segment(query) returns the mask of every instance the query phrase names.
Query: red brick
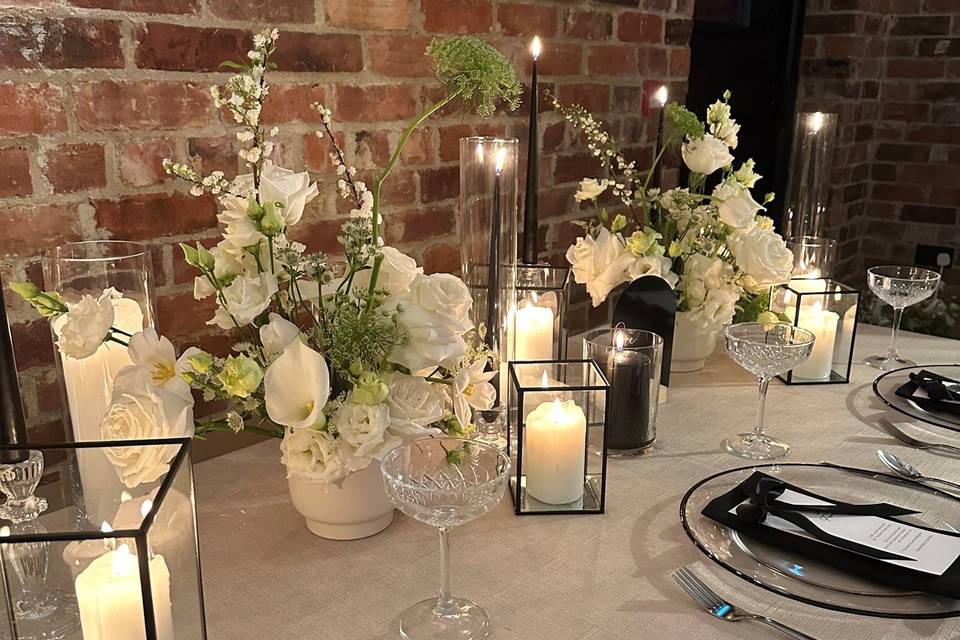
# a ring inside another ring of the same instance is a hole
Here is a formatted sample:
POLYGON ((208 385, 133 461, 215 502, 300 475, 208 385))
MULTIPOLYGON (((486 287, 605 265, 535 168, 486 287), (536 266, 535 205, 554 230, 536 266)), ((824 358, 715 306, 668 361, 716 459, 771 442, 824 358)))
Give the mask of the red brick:
POLYGON ((915 222, 954 225, 957 220, 957 209, 952 207, 926 206, 911 204, 905 204, 902 208, 901 215, 902 219, 907 222, 915 222))
POLYGON ((885 102, 881 104, 881 118, 888 120, 919 121, 927 120, 930 111, 930 105, 925 103, 893 102, 885 102))
POLYGON ((470 33, 488 33, 492 26, 492 7, 489 0, 422 0, 422 11, 424 15, 424 29, 428 32, 463 34, 470 33))
POLYGON ((35 255, 59 244, 80 239, 79 230, 79 222, 75 204, 51 205, 26 205, 9 205, 0 208, 0 227, 7 229, 28 229, 30 232, 19 234, 0 234, 0 254, 27 256, 35 255))
POLYGON ((138 67, 174 71, 222 71, 221 63, 227 60, 238 60, 244 57, 246 52, 252 45, 252 36, 245 31, 236 29, 202 28, 152 22, 139 29, 137 33, 137 46, 135 54, 135 62, 138 67))
POLYGON ((591 48, 587 59, 589 73, 599 75, 628 75, 634 72, 637 65, 635 46, 607 45, 609 46, 595 46, 591 48))
POLYGON ((602 40, 608 39, 612 36, 613 26, 613 16, 605 11, 598 11, 571 9, 566 12, 563 22, 564 33, 569 37, 579 39, 602 40))
POLYGON ((208 0, 208 5, 212 13, 219 17, 236 20, 266 22, 271 24, 282 23, 312 23, 314 19, 314 0, 285 0, 277 2, 265 2, 261 0, 208 0))
POLYGON ((522 36, 531 38, 536 35, 542 38, 551 38, 556 35, 557 25, 557 7, 529 4, 507 3, 500 3, 497 12, 497 20, 503 33, 512 36, 522 36))
POLYGON ((162 295, 157 298, 157 308, 158 324, 164 336, 194 336, 199 332, 207 329, 205 324, 207 320, 213 317, 216 305, 215 297, 211 297, 198 301, 194 299, 192 292, 169 295, 162 295))
POLYGON ((137 187, 149 186, 163 182, 174 179, 166 175, 161 164, 164 158, 173 158, 176 153, 175 143, 173 139, 163 138, 154 138, 127 142, 119 148, 118 166, 121 180, 127 185, 137 187))
POLYGON ((54 361, 53 341, 49 324, 46 320, 38 318, 27 323, 11 324, 10 328, 15 349, 16 361, 18 369, 22 370, 41 365, 51 365, 54 361))
POLYGON ((324 4, 328 23, 338 27, 353 29, 403 30, 409 28, 411 19, 414 13, 415 6, 412 0, 381 0, 365 3, 354 0, 326 0, 324 4))
POLYGON ((88 8, 97 8, 148 13, 187 14, 195 14, 199 12, 200 0, 67 0, 67 4, 88 8))
POLYGON ((360 36, 352 34, 289 32, 283 32, 277 45, 277 50, 272 59, 280 71, 313 72, 358 72, 363 70, 363 56, 360 36))
POLYGON ((93 201, 98 227, 108 232, 113 236, 133 240, 149 240, 157 237, 185 234, 204 230, 216 224, 216 208, 214 198, 207 196, 195 197, 185 194, 141 194, 114 199, 93 201))
POLYGON ((291 239, 304 243, 312 251, 320 251, 332 255, 338 255, 342 254, 342 248, 337 240, 337 236, 345 219, 324 219, 311 224, 302 222, 294 227, 290 233, 291 239))
POLYGON ((667 49, 662 48, 642 47, 638 47, 637 53, 638 59, 637 71, 646 79, 654 78, 661 79, 666 77, 669 72, 667 49))
POLYGON ((324 87, 316 85, 302 85, 272 84, 267 98, 264 102, 262 114, 262 120, 264 124, 280 124, 294 122, 320 123, 320 115, 309 106, 316 101, 324 105, 326 101, 326 93, 324 87))
POLYGON ((454 231, 455 216, 451 207, 436 209, 426 209, 421 207, 415 209, 393 213, 389 215, 388 222, 385 226, 385 240, 387 244, 394 245, 406 242, 416 242, 430 239, 449 234, 454 231))
POLYGON ((381 196, 382 202, 385 206, 394 205, 411 205, 415 203, 416 199, 416 186, 415 173, 412 171, 404 171, 395 169, 384 183, 381 196))
POLYGON ((666 21, 664 33, 664 43, 669 44, 687 46, 691 38, 693 27, 693 21, 688 19, 671 19, 666 21))
POLYGON ((190 83, 164 82, 121 82, 108 80, 75 85, 74 94, 77 121, 81 129, 97 131, 101 130, 132 129, 143 130, 178 129, 203 125, 209 122, 212 109, 210 94, 199 85, 190 83))
MULTIPOLYGON (((544 76, 561 75, 579 75, 582 71, 582 60, 583 54, 581 46, 576 44, 556 43, 547 42, 538 61, 538 72, 544 76)), ((529 55, 524 58, 524 64, 529 66, 530 60, 529 55)))
POLYGON ((410 137, 400 157, 400 161, 404 166, 426 164, 431 163, 435 161, 435 147, 432 131, 423 129, 418 129, 410 137))
POLYGON ((0 68, 23 69, 116 68, 123 67, 123 55, 120 45, 120 30, 118 22, 75 18, 51 19, 26 16, 11 15, 0 17, 0 68))
POLYGON ((950 16, 899 16, 890 31, 890 35, 937 35, 948 34, 950 31, 950 16))
POLYGON ((558 94, 560 102, 566 104, 578 104, 593 113, 609 111, 610 101, 610 86, 602 83, 583 83, 578 84, 560 85, 558 94))
POLYGON ((460 273, 461 261, 460 246, 445 243, 443 244, 436 244, 425 250, 423 257, 423 266, 426 273, 436 273, 440 272, 458 274, 460 273))
MULTIPOLYGON (((302 140, 304 161, 308 170, 316 172, 320 172, 332 170, 333 164, 328 156, 332 150, 329 139, 325 136, 322 139, 317 137, 314 133, 309 133, 304 135, 302 140)), ((342 147, 344 143, 344 138, 342 132, 336 132, 338 142, 342 147)))
POLYGON ((455 198, 459 193, 459 166, 447 166, 439 168, 423 170, 420 173, 421 201, 425 203, 455 198))
POLYGON ((18 84, 8 83, 0 83, 0 133, 11 134, 37 133, 42 134, 65 130, 67 125, 65 113, 63 91, 58 87, 43 83, 18 84))
POLYGON ((932 101, 941 101, 960 102, 960 82, 929 82, 927 83, 919 83, 916 87, 916 97, 921 100, 932 101))
POLYGON ((940 60, 896 59, 891 59, 887 61, 886 72, 887 76, 893 78, 936 78, 943 77, 944 73, 945 65, 944 61, 940 60))
POLYGON ((87 143, 66 144, 46 152, 43 170, 44 174, 56 193, 66 193, 106 186, 104 147, 99 144, 87 143))
POLYGON ((601 167, 598 159, 587 152, 577 152, 579 153, 558 156, 556 162, 554 180, 554 184, 578 181, 585 176, 594 175, 600 175, 601 167))
POLYGON ((188 140, 188 153, 192 164, 198 173, 207 174, 215 170, 223 171, 227 179, 232 179, 238 172, 239 161, 237 153, 241 146, 233 134, 217 137, 195 138, 188 140))
POLYGON ((441 161, 454 161, 459 159, 459 143, 460 139, 472 135, 471 127, 465 124, 459 124, 439 128, 439 155, 441 161))
POLYGON ((413 87, 406 85, 375 85, 362 87, 346 85, 339 85, 336 91, 337 116, 344 122, 369 122, 403 120, 413 117, 417 111, 417 101, 413 87))
POLYGON ((624 12, 618 18, 618 35, 621 40, 631 42, 662 43, 663 20, 660 16, 634 12, 624 12))
POLYGON ((905 164, 901 165, 900 176, 900 181, 904 183, 931 184, 941 184, 952 185, 956 183, 957 169, 955 166, 939 164, 905 164))
POLYGON ((671 76, 676 77, 682 77, 686 78, 689 74, 691 61, 691 52, 689 48, 675 48, 670 50, 670 67, 669 71, 671 76))
POLYGON ((381 35, 367 40, 370 64, 370 69, 375 72, 394 77, 420 77, 433 75, 432 62, 425 52, 432 38, 419 36, 403 35, 381 35))
POLYGON ((853 13, 835 14, 827 15, 814 15, 810 14, 806 15, 804 22, 804 33, 809 35, 833 33, 850 34, 856 33, 857 15, 853 13))
POLYGON ((17 196, 25 196, 32 194, 32 184, 30 170, 30 161, 28 149, 22 147, 0 148, 0 197, 17 196))

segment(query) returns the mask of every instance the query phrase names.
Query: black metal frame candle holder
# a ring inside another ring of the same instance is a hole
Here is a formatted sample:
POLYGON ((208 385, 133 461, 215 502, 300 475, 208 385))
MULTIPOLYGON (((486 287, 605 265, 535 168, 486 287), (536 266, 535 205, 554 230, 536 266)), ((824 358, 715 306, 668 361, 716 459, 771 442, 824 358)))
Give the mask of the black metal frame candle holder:
POLYGON ((567 310, 569 298, 570 268, 545 265, 521 265, 517 265, 517 305, 511 323, 511 343, 509 348, 511 360, 564 359, 567 354, 567 310), (547 314, 552 315, 552 344, 548 354, 542 335, 547 314), (532 307, 549 311, 526 311, 532 307))
POLYGON ((777 377, 785 383, 792 385, 827 384, 844 384, 849 382, 859 318, 859 291, 832 279, 795 279, 774 289, 770 309, 792 325, 813 331, 817 338, 811 355, 802 365, 777 377))
POLYGON ((516 515, 549 515, 598 514, 604 512, 607 465, 608 398, 610 386, 602 371, 590 360, 550 360, 511 362, 508 367, 511 390, 511 401, 508 413, 507 453, 512 460, 510 491, 516 515))

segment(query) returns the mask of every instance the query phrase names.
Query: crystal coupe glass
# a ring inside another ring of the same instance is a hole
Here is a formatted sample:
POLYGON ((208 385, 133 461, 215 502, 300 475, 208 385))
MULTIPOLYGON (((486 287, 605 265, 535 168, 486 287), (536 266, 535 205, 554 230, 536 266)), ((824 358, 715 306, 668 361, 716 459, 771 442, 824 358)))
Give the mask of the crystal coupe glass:
POLYGON ((867 278, 869 288, 876 296, 893 307, 894 311, 890 343, 886 355, 876 355, 866 358, 865 363, 882 370, 890 370, 914 365, 917 363, 900 357, 896 345, 901 320, 904 309, 930 297, 938 288, 940 275, 933 271, 917 267, 891 266, 877 266, 868 269, 867 278))
POLYGON ((400 637, 410 640, 460 640, 488 638, 492 629, 492 624, 486 612, 473 602, 451 596, 449 574, 449 529, 480 517, 500 502, 507 482, 510 464, 509 458, 496 446, 476 441, 440 437, 419 439, 398 447, 386 455, 381 463, 387 495, 403 513, 438 529, 440 540, 441 587, 439 597, 421 601, 400 613, 400 637))
POLYGON ((756 425, 752 433, 740 434, 738 439, 728 439, 723 442, 725 449, 732 454, 740 457, 757 460, 775 459, 787 455, 790 445, 764 434, 764 414, 766 395, 770 379, 791 370, 805 361, 811 354, 815 340, 814 334, 807 330, 784 323, 759 323, 751 322, 730 325, 724 331, 726 347, 731 358, 743 368, 757 376, 759 383, 759 400, 756 425))

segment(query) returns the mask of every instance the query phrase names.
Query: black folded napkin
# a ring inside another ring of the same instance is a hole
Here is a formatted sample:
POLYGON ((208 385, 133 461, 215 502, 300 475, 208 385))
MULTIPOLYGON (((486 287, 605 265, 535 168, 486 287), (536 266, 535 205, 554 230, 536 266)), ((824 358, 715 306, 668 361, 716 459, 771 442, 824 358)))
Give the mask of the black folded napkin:
MULTIPOLYGON (((940 575, 892 564, 891 561, 911 561, 909 557, 835 536, 819 527, 817 523, 835 514, 873 516, 904 525, 897 517, 918 512, 888 504, 850 504, 819 495, 760 472, 754 472, 748 479, 727 493, 712 500, 701 512, 706 517, 767 544, 830 564, 860 577, 901 589, 922 591, 960 599, 960 557, 940 575), (795 505, 780 499, 786 489, 829 503, 821 506, 795 505), (768 516, 779 517, 798 527, 813 538, 763 524, 768 516)), ((910 523, 918 532, 929 531, 960 539, 960 535, 910 523)))
POLYGON ((899 387, 896 391, 896 395, 912 401, 926 411, 949 413, 955 415, 960 415, 960 393, 949 388, 946 383, 957 384, 956 380, 925 370, 910 373, 909 380, 899 387), (921 389, 925 392, 926 396, 917 395, 917 391, 921 389))

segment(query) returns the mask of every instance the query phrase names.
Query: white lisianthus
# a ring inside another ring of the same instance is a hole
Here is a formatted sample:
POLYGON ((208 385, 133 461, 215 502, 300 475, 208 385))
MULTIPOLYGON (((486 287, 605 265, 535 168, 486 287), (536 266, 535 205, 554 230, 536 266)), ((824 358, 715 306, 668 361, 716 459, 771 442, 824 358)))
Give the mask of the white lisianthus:
POLYGON ((496 399, 496 389, 489 381, 497 375, 497 371, 485 371, 487 362, 484 358, 462 368, 457 373, 454 379, 453 390, 455 416, 460 424, 461 429, 465 429, 472 421, 472 409, 483 411, 491 409, 496 399))
POLYGON ((292 340, 283 352, 267 369, 264 376, 264 391, 267 414, 273 422, 294 429, 310 428, 323 423, 325 419, 323 410, 329 398, 330 390, 329 370, 322 355, 308 347, 301 340, 292 340))
POLYGON ((261 326, 259 330, 260 339, 267 354, 269 355, 278 354, 284 351, 299 335, 299 328, 294 324, 275 313, 269 313, 269 322, 261 326))
MULTIPOLYGON (((260 242, 266 242, 266 237, 260 230, 248 214, 248 199, 232 196, 226 196, 220 200, 223 209, 217 215, 217 219, 224 226, 223 239, 211 252, 218 264, 223 252, 230 252, 235 255, 242 254, 242 249, 256 245, 260 242), (219 255, 217 249, 221 249, 219 255)), ((233 276, 240 272, 233 270, 233 276)), ((222 269, 226 268, 219 265, 216 266, 222 269)))
POLYGON ((671 270, 672 265, 672 261, 669 257, 659 256, 644 256, 633 259, 627 270, 627 274, 631 281, 641 277, 650 276, 660 277, 669 285, 671 289, 675 287, 679 281, 679 276, 671 270))
POLYGON ((193 369, 188 360, 201 351, 195 347, 190 347, 178 358, 174 347, 168 338, 161 336, 151 327, 137 333, 129 340, 128 353, 132 362, 133 371, 143 376, 149 385, 161 388, 192 402, 192 398, 189 385, 180 375, 193 369))
POLYGON ((684 162, 691 171, 705 175, 710 175, 719 169, 728 165, 733 161, 733 157, 729 152, 727 145, 721 140, 707 133, 703 138, 692 140, 683 144, 681 151, 684 162))
POLYGON ((280 213, 286 226, 295 225, 301 220, 305 206, 318 195, 318 189, 315 183, 311 183, 308 172, 298 173, 275 165, 268 160, 263 166, 260 178, 260 203, 277 202, 281 204, 280 213))
POLYGON ((710 257, 700 254, 692 254, 685 259, 681 284, 682 291, 688 310, 692 310, 703 304, 711 290, 728 287, 734 278, 734 270, 732 265, 719 258, 710 257))
POLYGON ((606 178, 599 181, 595 179, 583 179, 579 184, 578 190, 574 197, 577 202, 581 202, 589 200, 594 200, 602 194, 608 188, 609 182, 606 178))
MULTIPOLYGON (((377 289, 383 289, 396 296, 406 293, 417 276, 423 273, 422 267, 418 267, 415 259, 390 246, 383 246, 381 252, 383 258, 376 285, 377 289)), ((368 269, 355 274, 352 287, 366 289, 369 285, 373 269, 368 269)))
POLYGON ((717 186, 714 190, 713 195, 717 203, 718 214, 724 223, 737 230, 748 230, 754 226, 756 213, 764 208, 754 200, 750 191, 734 183, 725 182, 717 186))
POLYGON ((624 244, 621 239, 606 228, 602 228, 595 239, 591 236, 578 238, 575 245, 567 249, 566 258, 571 265, 575 281, 580 284, 585 284, 594 306, 598 306, 604 301, 611 290, 629 279, 626 272, 635 257, 625 250, 624 244))
POLYGON ((708 330, 722 326, 730 323, 735 315, 736 305, 740 297, 736 288, 732 286, 727 286, 708 290, 703 302, 697 307, 690 310, 690 318, 701 323, 708 330))
POLYGON ((194 296, 195 300, 203 300, 216 292, 216 288, 211 283, 208 277, 206 275, 194 277, 194 296))
POLYGON ((411 283, 409 293, 403 298, 412 302, 427 310, 447 314, 461 326, 461 334, 473 328, 469 315, 472 304, 472 297, 467 287, 460 278, 445 272, 428 275, 417 274, 411 283))
POLYGON ((466 343, 463 337, 464 330, 459 320, 453 317, 446 310, 431 310, 409 301, 396 301, 399 311, 397 318, 398 325, 408 337, 408 342, 394 348, 388 357, 390 361, 405 367, 410 371, 418 371, 430 367, 442 366, 453 369, 466 352, 466 343))
MULTIPOLYGON (((101 424, 101 435, 104 440, 160 439, 191 436, 193 432, 193 399, 188 395, 184 397, 160 387, 151 385, 136 367, 127 366, 114 379, 113 399, 101 424)), ((171 445, 120 446, 105 448, 104 455, 113 465, 123 483, 130 488, 159 479, 169 468, 170 461, 176 453, 178 447, 171 445)))
POLYGON ((288 478, 296 477, 312 482, 334 482, 346 476, 349 472, 344 465, 340 455, 339 446, 334 437, 325 431, 309 428, 286 429, 281 445, 281 462, 286 466, 288 478))
POLYGON ((234 321, 241 326, 248 325, 269 306, 271 298, 279 289, 275 275, 268 273, 263 273, 256 276, 240 276, 234 279, 232 283, 223 289, 223 300, 218 307, 213 319, 207 322, 225 329, 231 329, 235 327, 234 321))
POLYGON ((68 312, 59 318, 55 326, 55 332, 58 337, 56 343, 61 353, 71 358, 80 359, 86 358, 94 354, 107 338, 114 323, 115 315, 113 300, 122 296, 115 290, 111 288, 104 291, 97 299, 86 293, 75 303, 66 302, 68 312))
POLYGON ((763 177, 754 171, 755 163, 753 159, 748 159, 746 162, 742 163, 741 167, 733 173, 733 176, 740 185, 746 189, 750 189, 754 187, 756 183, 763 177))
POLYGON ((793 267, 793 254, 787 247, 782 237, 774 231, 756 226, 749 231, 730 235, 728 246, 735 257, 738 267, 747 275, 753 278, 757 287, 763 287, 781 284, 789 280, 793 267))
POLYGON ((396 373, 389 380, 389 392, 386 401, 390 411, 390 431, 399 435, 410 437, 422 437, 437 431, 429 427, 443 418, 445 412, 446 394, 435 385, 420 377, 396 373))
POLYGON ((219 283, 244 273, 248 270, 255 267, 249 253, 243 251, 241 247, 233 244, 231 240, 223 239, 209 251, 214 256, 214 276, 219 283))
POLYGON ((341 451, 341 457, 347 469, 351 471, 357 471, 367 467, 374 458, 380 458, 389 450, 400 444, 400 440, 387 432, 390 422, 390 413, 387 404, 366 404, 351 402, 348 398, 331 418, 330 427, 338 434, 341 451))
POLYGON ((740 125, 731 116, 730 105, 719 100, 708 107, 707 114, 707 123, 711 134, 715 137, 721 140, 730 148, 736 148, 738 141, 737 135, 740 129, 740 125))

